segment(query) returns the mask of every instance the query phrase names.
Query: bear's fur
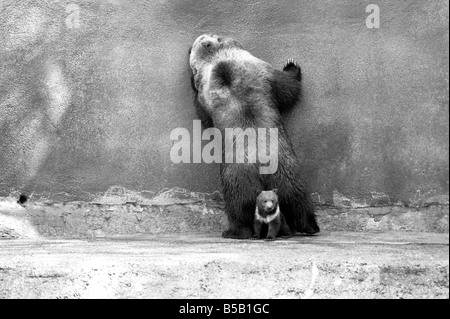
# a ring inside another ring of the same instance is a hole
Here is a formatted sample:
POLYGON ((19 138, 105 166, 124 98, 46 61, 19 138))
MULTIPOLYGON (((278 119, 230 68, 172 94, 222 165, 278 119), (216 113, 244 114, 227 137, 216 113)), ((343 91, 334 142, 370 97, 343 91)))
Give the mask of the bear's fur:
POLYGON ((287 224, 284 216, 280 210, 278 200, 277 189, 269 191, 262 191, 258 196, 256 200, 256 206, 255 210, 253 239, 260 239, 264 237, 268 241, 275 240, 276 237, 280 237, 287 238, 291 236, 292 232, 287 224))
MULTIPOLYGON (((254 212, 257 196, 264 190, 278 189, 279 205, 293 234, 297 232, 312 234, 320 231, 316 221, 313 203, 300 175, 300 168, 290 140, 285 130, 280 112, 294 106, 299 99, 301 75, 300 67, 290 59, 282 71, 276 70, 269 64, 253 56, 234 39, 213 35, 202 35, 196 39, 190 50, 190 65, 192 72, 191 83, 195 93, 195 104, 198 115, 206 127, 213 126, 224 132, 225 128, 268 128, 278 128, 278 170, 273 174, 259 174, 260 163, 222 163, 220 171, 226 212, 230 226, 222 235, 227 238, 251 238, 252 234, 254 212)), ((271 141, 269 148, 273 146, 271 141)))

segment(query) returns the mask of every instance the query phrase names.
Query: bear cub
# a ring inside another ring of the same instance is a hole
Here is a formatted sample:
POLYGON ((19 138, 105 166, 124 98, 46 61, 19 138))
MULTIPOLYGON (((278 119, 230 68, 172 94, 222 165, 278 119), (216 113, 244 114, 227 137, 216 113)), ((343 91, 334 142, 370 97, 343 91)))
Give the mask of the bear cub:
POLYGON ((263 227, 267 226, 267 234, 265 238, 266 241, 274 240, 279 236, 286 238, 291 237, 291 232, 283 214, 281 213, 278 201, 277 189, 269 191, 263 191, 257 196, 254 223, 254 230, 253 239, 260 239, 263 235, 263 227))

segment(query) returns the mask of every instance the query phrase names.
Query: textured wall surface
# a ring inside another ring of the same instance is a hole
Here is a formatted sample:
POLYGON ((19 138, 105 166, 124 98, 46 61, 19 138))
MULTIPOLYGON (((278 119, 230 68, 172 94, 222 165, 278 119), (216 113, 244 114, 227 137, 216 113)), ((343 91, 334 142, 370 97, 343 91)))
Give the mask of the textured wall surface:
POLYGON ((220 189, 218 164, 173 164, 169 158, 171 130, 178 127, 192 128, 192 121, 195 117, 188 73, 188 48, 197 36, 207 32, 227 35, 237 38, 253 54, 280 68, 288 57, 298 59, 304 74, 302 102, 286 116, 286 124, 317 202, 328 204, 355 206, 369 204, 418 204, 448 195, 449 115, 449 68, 448 1, 377 1, 380 11, 380 28, 367 29, 366 22, 368 1, 251 0, 227 1, 186 0, 132 1, 119 0, 25 1, 0 0, 0 197, 16 192, 47 194, 64 194, 74 199, 87 199, 116 185, 133 190, 156 192, 164 188, 179 187, 194 192, 211 192, 220 189))

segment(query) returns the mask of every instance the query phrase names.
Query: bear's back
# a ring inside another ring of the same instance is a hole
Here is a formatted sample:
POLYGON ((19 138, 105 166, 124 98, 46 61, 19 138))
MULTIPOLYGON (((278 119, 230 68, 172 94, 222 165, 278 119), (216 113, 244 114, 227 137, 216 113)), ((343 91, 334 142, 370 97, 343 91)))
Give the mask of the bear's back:
POLYGON ((205 66, 204 85, 203 90, 204 98, 211 109, 215 125, 218 129, 239 127, 244 129, 249 127, 256 128, 274 128, 280 126, 280 115, 271 97, 270 79, 272 68, 269 64, 255 57, 245 50, 233 48, 229 49, 220 50, 208 66, 205 66))

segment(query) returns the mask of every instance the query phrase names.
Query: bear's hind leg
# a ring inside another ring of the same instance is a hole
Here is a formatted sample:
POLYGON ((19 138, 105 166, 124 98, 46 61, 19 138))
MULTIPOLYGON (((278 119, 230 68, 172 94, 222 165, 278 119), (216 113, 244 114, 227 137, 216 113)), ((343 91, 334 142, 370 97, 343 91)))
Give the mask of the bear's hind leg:
POLYGON ((316 215, 312 212, 308 212, 307 217, 307 222, 305 226, 303 228, 302 233, 306 234, 307 235, 314 235, 320 232, 320 228, 317 223, 316 219, 316 215))
MULTIPOLYGON (((227 196, 224 196, 225 203, 225 211, 227 215, 229 224, 229 228, 222 233, 222 237, 226 238, 239 239, 247 239, 252 237, 253 233, 253 219, 255 203, 245 205, 241 203, 237 202, 237 198, 231 198, 227 196)), ((227 193, 224 191, 224 195, 227 193)))
POLYGON ((278 185, 278 190, 280 210, 284 216, 289 227, 293 234, 298 232, 310 235, 320 232, 320 229, 317 223, 314 205, 305 185, 302 184, 302 179, 295 167, 283 176, 280 177, 281 184, 278 185))
POLYGON ((293 233, 289 227, 283 214, 281 214, 281 223, 280 230, 278 236, 282 238, 288 238, 292 237, 294 233, 293 233))
POLYGON ((256 199, 262 188, 257 174, 247 166, 233 165, 223 167, 221 175, 225 205, 225 211, 227 215, 229 224, 229 229, 223 232, 222 236, 226 238, 245 239, 251 238, 253 234, 253 226, 256 203, 256 199))

